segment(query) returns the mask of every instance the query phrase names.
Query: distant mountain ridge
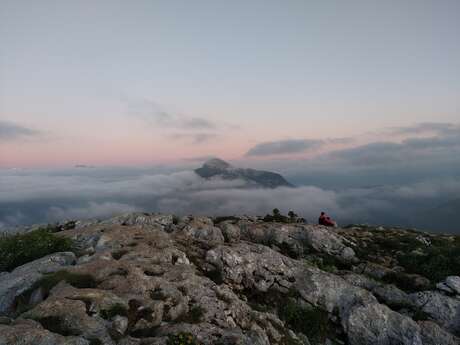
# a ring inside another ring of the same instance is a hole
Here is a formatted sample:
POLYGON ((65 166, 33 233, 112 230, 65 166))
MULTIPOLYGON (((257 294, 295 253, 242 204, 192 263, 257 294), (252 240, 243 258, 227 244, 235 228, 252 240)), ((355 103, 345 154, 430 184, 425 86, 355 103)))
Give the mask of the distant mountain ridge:
POLYGON ((281 187, 295 187, 287 181, 283 176, 277 173, 261 170, 240 168, 236 168, 223 160, 216 158, 214 158, 207 161, 199 168, 194 170, 200 177, 208 179, 215 177, 219 177, 226 180, 233 180, 240 179, 246 181, 250 187, 274 188, 281 187))

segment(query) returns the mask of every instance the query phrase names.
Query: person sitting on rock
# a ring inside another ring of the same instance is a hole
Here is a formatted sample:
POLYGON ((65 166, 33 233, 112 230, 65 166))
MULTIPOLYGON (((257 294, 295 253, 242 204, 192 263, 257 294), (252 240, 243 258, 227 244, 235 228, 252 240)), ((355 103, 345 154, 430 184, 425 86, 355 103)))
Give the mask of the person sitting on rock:
POLYGON ((321 214, 318 220, 318 224, 330 227, 335 227, 337 226, 336 222, 332 220, 329 216, 324 213, 326 212, 321 212, 321 214))

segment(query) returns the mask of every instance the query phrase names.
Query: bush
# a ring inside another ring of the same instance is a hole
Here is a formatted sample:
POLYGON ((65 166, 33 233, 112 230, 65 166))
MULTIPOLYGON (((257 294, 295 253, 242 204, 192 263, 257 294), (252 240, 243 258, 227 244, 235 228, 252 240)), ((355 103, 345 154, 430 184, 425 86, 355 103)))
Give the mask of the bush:
POLYGON ((286 323, 293 331, 305 334, 313 344, 323 344, 325 341, 330 330, 330 325, 327 312, 313 306, 307 307, 301 305, 291 298, 287 300, 284 304, 280 306, 279 313, 280 318, 286 322, 286 323))
POLYGON ((303 218, 299 218, 297 214, 296 214, 292 211, 293 210, 289 211, 288 216, 283 215, 279 210, 280 209, 275 208, 272 212, 272 214, 267 214, 263 219, 264 222, 269 222, 288 223, 286 224, 293 223, 306 223, 306 220, 303 218))
POLYGON ((424 255, 414 254, 399 255, 398 258, 399 264, 405 268, 406 272, 419 274, 424 276, 434 282, 438 282, 451 275, 457 275, 460 270, 460 237, 457 237, 452 240, 447 240, 434 242, 431 247, 426 248, 424 255))
POLYGON ((398 272, 391 272, 382 277, 382 281, 388 284, 393 284, 403 291, 408 292, 414 292, 424 290, 426 286, 420 286, 415 282, 413 277, 404 273, 398 272))
POLYGON ((111 306, 107 309, 101 310, 100 313, 101 317, 107 320, 111 320, 114 316, 118 315, 122 316, 126 316, 128 315, 128 311, 126 307, 123 305, 118 303, 111 306))
POLYGON ((29 232, 17 234, 4 234, 0 235, 0 271, 10 271, 17 267, 50 254, 57 252, 72 251, 73 247, 73 243, 70 239, 56 235, 46 228, 39 229, 29 232))
POLYGON ((190 308, 189 312, 182 316, 180 319, 181 322, 196 324, 201 322, 206 311, 205 308, 204 308, 200 306, 196 305, 191 308, 190 308))
POLYGON ((166 343, 168 345, 201 345, 193 335, 189 333, 184 332, 176 335, 172 335, 168 336, 168 339, 166 343))

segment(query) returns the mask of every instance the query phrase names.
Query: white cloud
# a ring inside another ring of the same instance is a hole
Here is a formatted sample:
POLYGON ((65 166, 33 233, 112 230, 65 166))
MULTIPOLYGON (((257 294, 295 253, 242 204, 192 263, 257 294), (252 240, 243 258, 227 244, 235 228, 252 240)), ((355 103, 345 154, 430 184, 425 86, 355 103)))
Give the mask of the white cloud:
POLYGON ((61 221, 67 219, 90 219, 94 218, 98 219, 103 218, 107 218, 121 213, 139 211, 139 208, 131 205, 113 202, 104 202, 100 203, 94 202, 89 202, 86 206, 80 207, 61 207, 51 206, 47 212, 47 218, 51 221, 61 221))

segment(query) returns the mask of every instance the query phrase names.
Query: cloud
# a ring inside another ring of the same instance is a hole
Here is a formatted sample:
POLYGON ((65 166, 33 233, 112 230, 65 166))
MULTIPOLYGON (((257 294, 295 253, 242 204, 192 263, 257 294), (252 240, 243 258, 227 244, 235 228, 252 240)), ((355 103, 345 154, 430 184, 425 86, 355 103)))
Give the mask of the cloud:
POLYGON ((212 140, 218 137, 217 136, 217 135, 213 133, 177 133, 170 136, 175 139, 185 140, 192 143, 196 144, 200 144, 211 141, 212 140))
MULTIPOLYGON (((259 189, 244 189, 245 181, 238 180, 202 179, 192 171, 179 171, 167 174, 125 170, 109 174, 99 168, 93 169, 72 169, 60 172, 34 171, 1 171, 0 222, 4 228, 20 224, 53 222, 66 219, 106 218, 116 214, 137 211, 172 213, 179 214, 228 215, 237 214, 264 215, 276 207, 286 212, 291 209, 314 223, 320 211, 326 211, 342 223, 356 223, 391 224, 403 226, 423 226, 429 224, 416 217, 419 212, 431 209, 458 196, 460 192, 460 177, 447 179, 434 179, 400 185, 341 188, 329 188, 307 185, 295 188, 259 189)), ((323 170, 317 176, 324 175, 323 170)))
POLYGON ((25 127, 21 125, 6 121, 0 120, 0 140, 12 140, 20 138, 37 136, 41 133, 36 130, 29 128, 25 127))
POLYGON ((183 158, 182 160, 186 162, 198 163, 202 163, 208 161, 208 160, 218 158, 216 155, 202 155, 204 156, 199 156, 183 158))
POLYGON ((167 111, 162 108, 161 106, 154 102, 147 100, 143 100, 142 102, 130 103, 128 107, 128 113, 140 118, 149 124, 164 128, 187 130, 213 130, 219 127, 215 123, 205 118, 199 117, 192 117, 167 111))
POLYGON ((238 180, 202 179, 192 171, 168 169, 136 169, 132 168, 114 169, 105 168, 54 170, 0 170, 0 223, 4 228, 17 224, 49 222, 64 218, 104 218, 116 213, 135 210, 164 213, 221 215, 242 214, 263 215, 276 207, 286 212, 290 209, 314 222, 319 212, 324 210, 342 223, 360 223, 385 224, 455 232, 459 231, 454 221, 439 218, 439 207, 444 207, 454 214, 458 213, 460 185, 460 136, 455 134, 455 127, 448 128, 427 137, 410 137, 399 142, 376 142, 345 149, 336 150, 311 159, 253 161, 253 167, 279 172, 300 188, 254 189, 244 189, 244 181, 238 180))
POLYGON ((266 142, 260 143, 251 148, 246 154, 246 156, 259 156, 278 155, 298 153, 304 152, 310 150, 318 149, 326 143, 322 140, 302 139, 289 139, 291 140, 286 140, 266 142))
POLYGON ((342 145, 351 143, 355 140, 351 138, 331 138, 322 140, 310 139, 290 139, 277 141, 263 142, 256 145, 250 149, 248 151, 245 155, 246 157, 257 156, 286 155, 306 152, 311 151, 315 151, 328 145, 342 145))
POLYGON ((392 127, 388 129, 389 132, 395 134, 419 134, 428 133, 447 134, 451 134, 460 131, 460 125, 451 123, 424 122, 423 123, 419 123, 412 126, 398 127, 392 127))
POLYGON ((77 219, 100 218, 108 218, 118 214, 130 212, 141 211, 137 206, 114 202, 104 202, 100 203, 94 202, 88 202, 87 205, 79 207, 61 207, 53 206, 48 209, 47 214, 47 219, 51 221, 61 221, 67 219, 77 219))

